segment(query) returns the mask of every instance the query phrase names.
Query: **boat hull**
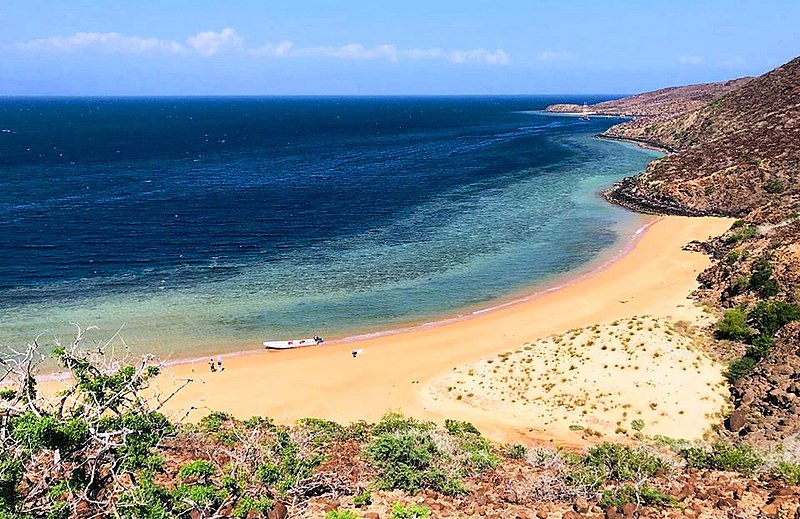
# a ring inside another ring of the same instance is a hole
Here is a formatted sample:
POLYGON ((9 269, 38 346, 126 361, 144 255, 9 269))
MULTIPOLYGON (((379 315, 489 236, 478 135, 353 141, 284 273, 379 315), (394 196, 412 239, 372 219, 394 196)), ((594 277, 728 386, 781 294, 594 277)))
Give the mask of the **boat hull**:
POLYGON ((319 345, 322 342, 311 338, 309 339, 305 339, 282 341, 265 341, 262 343, 265 349, 283 350, 319 345))

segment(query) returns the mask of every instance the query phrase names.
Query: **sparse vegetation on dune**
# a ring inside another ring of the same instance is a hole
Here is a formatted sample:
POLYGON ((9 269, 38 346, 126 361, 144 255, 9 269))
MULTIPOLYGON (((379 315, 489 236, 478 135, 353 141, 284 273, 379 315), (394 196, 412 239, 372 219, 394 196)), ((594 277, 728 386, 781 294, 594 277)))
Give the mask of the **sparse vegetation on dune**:
POLYGON ((681 429, 681 434, 691 433, 695 438, 703 435, 703 426, 721 418, 727 399, 722 367, 703 354, 703 341, 708 340, 698 329, 683 322, 676 323, 652 317, 636 317, 574 330, 535 341, 528 347, 481 360, 442 376, 432 387, 434 397, 458 402, 476 407, 511 412, 523 424, 530 423, 532 427, 545 426, 550 431, 567 430, 588 439, 637 433, 629 425, 631 420, 644 418, 653 432, 669 433, 668 428, 681 429), (694 409, 684 409, 687 399, 698 403, 694 409))

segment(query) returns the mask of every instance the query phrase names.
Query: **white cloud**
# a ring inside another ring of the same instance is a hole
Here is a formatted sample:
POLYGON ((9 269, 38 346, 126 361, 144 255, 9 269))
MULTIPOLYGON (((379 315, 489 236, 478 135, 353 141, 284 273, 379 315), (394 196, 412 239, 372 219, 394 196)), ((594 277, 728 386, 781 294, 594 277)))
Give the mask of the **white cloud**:
POLYGON ((53 37, 37 39, 13 45, 16 49, 35 52, 67 52, 87 48, 96 48, 108 53, 152 53, 157 52, 173 54, 185 53, 186 49, 178 42, 171 40, 162 40, 155 38, 144 38, 127 36, 112 32, 103 33, 93 32, 81 32, 65 37, 53 37))
POLYGON ((324 57, 344 59, 370 59, 383 58, 392 61, 397 61, 399 53, 396 47, 388 44, 380 45, 373 47, 366 47, 362 45, 352 43, 339 47, 323 46, 298 49, 291 53, 296 56, 319 57, 324 57))
POLYGON ((12 50, 39 53, 59 53, 92 50, 108 53, 194 55, 206 58, 226 53, 238 53, 256 58, 300 58, 304 57, 338 59, 369 60, 383 59, 393 63, 399 60, 445 60, 455 63, 479 63, 491 65, 506 65, 510 60, 508 53, 501 49, 491 51, 481 48, 462 50, 446 50, 438 48, 416 48, 402 49, 390 44, 371 46, 354 43, 338 46, 321 46, 297 47, 292 41, 286 40, 254 47, 246 46, 243 38, 233 29, 229 27, 219 31, 205 31, 189 37, 183 42, 123 35, 118 33, 81 32, 65 37, 60 36, 37 39, 8 46, 0 47, 0 51, 12 50))
POLYGON ((538 55, 537 58, 540 61, 548 62, 563 61, 571 60, 575 58, 574 54, 564 51, 549 50, 545 50, 538 55))
POLYGON ((261 57, 267 56, 268 57, 279 57, 286 56, 293 50, 293 42, 287 40, 283 40, 276 44, 268 43, 260 47, 254 48, 249 51, 252 56, 261 57))
POLYGON ((220 32, 210 31, 202 32, 190 37, 186 41, 188 46, 193 49, 200 55, 204 57, 209 57, 227 50, 237 50, 243 48, 243 39, 231 28, 225 28, 220 32))
POLYGON ((456 63, 476 62, 494 65, 498 64, 503 65, 509 63, 509 56, 504 50, 498 49, 493 52, 480 48, 476 49, 463 51, 453 51, 448 54, 448 58, 451 62, 456 63))
POLYGON ((680 64, 689 65, 700 65, 704 63, 704 59, 699 56, 679 56, 678 60, 680 64))

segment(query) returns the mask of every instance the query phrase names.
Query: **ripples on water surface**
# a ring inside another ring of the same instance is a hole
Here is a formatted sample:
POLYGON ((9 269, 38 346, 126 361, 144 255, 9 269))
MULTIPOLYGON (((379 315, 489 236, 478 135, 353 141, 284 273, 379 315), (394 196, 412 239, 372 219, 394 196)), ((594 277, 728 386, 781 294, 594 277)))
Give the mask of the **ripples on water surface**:
POLYGON ((123 337, 137 349, 185 356, 212 350, 256 347, 262 339, 314 334, 342 335, 385 328, 489 305, 489 301, 522 292, 597 258, 636 226, 635 217, 598 199, 598 190, 616 179, 641 171, 654 153, 590 138, 617 121, 549 116, 530 112, 562 99, 535 97, 477 98, 350 98, 0 99, 0 135, 0 343, 19 344, 39 335, 69 337, 71 321, 98 325, 106 338, 124 323, 123 337))

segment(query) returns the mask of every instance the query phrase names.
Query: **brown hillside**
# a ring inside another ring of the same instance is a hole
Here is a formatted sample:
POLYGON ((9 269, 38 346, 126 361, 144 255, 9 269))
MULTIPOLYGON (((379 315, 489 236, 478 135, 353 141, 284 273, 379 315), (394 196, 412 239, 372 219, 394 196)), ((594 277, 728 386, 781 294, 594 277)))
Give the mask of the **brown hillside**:
POLYGON ((653 121, 633 130, 620 126, 611 129, 607 134, 614 137, 639 137, 680 151, 651 164, 643 175, 620 183, 610 196, 621 203, 663 212, 703 215, 751 216, 753 220, 776 222, 800 210, 800 59, 796 59, 728 93, 697 110, 653 121))
MULTIPOLYGON (((587 106, 586 111, 599 114, 608 115, 659 116, 679 114, 700 108, 722 95, 744 85, 752 79, 748 77, 723 82, 698 84, 676 87, 671 87, 587 106)), ((572 104, 558 104, 549 106, 545 111, 557 113, 571 113, 584 111, 584 106, 572 104)))

